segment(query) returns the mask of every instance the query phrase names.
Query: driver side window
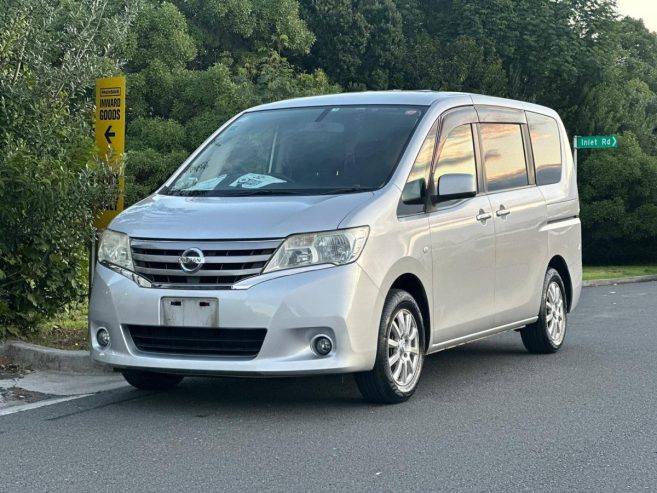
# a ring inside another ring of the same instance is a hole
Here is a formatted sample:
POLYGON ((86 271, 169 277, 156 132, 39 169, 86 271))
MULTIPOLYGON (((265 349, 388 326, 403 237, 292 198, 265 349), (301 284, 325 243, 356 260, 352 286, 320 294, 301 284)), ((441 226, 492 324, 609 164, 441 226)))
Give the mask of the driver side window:
POLYGON ((431 165, 433 158, 436 140, 437 126, 436 121, 427 135, 417 156, 402 193, 402 199, 398 207, 398 216, 411 215, 424 212, 424 201, 431 165), (420 203, 409 204, 409 201, 420 203))

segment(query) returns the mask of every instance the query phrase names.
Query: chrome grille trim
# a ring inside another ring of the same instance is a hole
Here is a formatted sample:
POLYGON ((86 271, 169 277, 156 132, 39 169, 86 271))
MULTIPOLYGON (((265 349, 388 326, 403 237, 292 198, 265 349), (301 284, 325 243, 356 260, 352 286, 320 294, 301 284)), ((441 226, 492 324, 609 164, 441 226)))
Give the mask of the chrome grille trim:
POLYGON ((131 240, 133 248, 162 250, 163 249, 184 250, 193 247, 197 247, 204 251, 209 250, 247 250, 277 248, 284 239, 248 240, 156 240, 132 238, 131 240))
POLYGON ((135 272, 150 281, 154 287, 185 289, 228 289, 241 280, 260 274, 278 246, 282 243, 283 239, 246 240, 158 240, 133 238, 130 242, 135 272), (203 252, 205 259, 201 269, 192 273, 185 272, 179 264, 179 258, 184 251, 191 248, 198 248, 203 252))

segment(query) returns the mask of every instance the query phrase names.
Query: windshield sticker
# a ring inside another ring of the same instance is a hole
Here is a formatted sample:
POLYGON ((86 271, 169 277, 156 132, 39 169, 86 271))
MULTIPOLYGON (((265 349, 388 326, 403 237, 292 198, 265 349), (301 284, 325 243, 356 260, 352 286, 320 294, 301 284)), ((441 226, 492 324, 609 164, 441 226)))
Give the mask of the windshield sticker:
POLYGON ((248 173, 243 175, 228 186, 234 187, 249 188, 260 188, 270 184, 277 183, 285 183, 285 180, 279 179, 268 175, 256 174, 252 173, 248 173))
POLYGON ((228 176, 224 174, 219 176, 212 179, 202 181, 197 183, 190 187, 186 190, 203 191, 207 191, 212 190, 228 176))

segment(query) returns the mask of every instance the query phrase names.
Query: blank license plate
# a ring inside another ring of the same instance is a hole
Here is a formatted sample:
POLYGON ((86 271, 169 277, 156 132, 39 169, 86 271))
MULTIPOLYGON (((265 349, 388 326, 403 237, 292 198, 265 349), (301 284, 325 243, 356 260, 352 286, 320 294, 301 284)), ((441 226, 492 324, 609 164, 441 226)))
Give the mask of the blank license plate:
POLYGON ((209 327, 219 327, 218 304, 218 300, 214 298, 185 298, 163 297, 161 300, 161 325, 166 326, 209 327))

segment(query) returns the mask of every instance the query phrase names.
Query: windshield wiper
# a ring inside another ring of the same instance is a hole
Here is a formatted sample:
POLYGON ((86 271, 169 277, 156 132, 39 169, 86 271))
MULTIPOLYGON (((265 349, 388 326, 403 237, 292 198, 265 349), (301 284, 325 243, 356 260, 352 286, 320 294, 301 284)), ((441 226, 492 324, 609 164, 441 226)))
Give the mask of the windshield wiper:
POLYGON ((238 190, 214 190, 218 194, 216 195, 229 197, 230 196, 243 196, 266 195, 308 195, 308 192, 304 190, 289 190, 267 189, 240 189, 238 190))
MULTIPOLYGON (((375 190, 375 188, 367 187, 345 187, 343 188, 339 188, 324 190, 320 189, 288 190, 268 189, 238 190, 223 194, 221 196, 242 196, 265 195, 328 195, 348 193, 369 192, 375 190)), ((225 190, 221 190, 221 192, 226 192, 225 190)))
POLYGON ((178 190, 172 189, 165 192, 166 195, 181 196, 200 196, 207 195, 212 190, 178 190))
POLYGON ((167 190, 165 193, 169 195, 188 196, 188 197, 197 196, 210 196, 214 197, 219 196, 223 197, 242 196, 253 196, 264 195, 268 196, 283 195, 328 195, 363 192, 369 192, 377 189, 369 187, 343 187, 345 188, 325 189, 304 189, 296 190, 274 189, 244 189, 228 190, 224 189, 216 190, 167 190))
POLYGON ((328 195, 348 193, 366 192, 370 192, 376 190, 376 188, 368 187, 345 187, 343 188, 338 188, 317 192, 317 195, 328 195))

